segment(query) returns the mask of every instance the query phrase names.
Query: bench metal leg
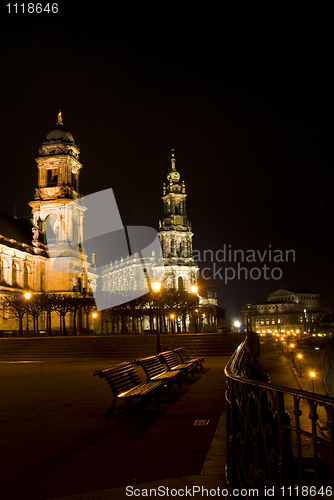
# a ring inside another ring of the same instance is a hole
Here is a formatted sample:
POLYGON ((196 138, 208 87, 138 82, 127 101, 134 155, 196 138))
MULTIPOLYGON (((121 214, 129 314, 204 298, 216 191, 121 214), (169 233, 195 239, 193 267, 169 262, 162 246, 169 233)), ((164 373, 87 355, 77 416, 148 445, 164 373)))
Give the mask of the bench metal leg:
POLYGON ((103 415, 106 417, 110 417, 112 414, 116 405, 117 400, 117 396, 115 395, 113 395, 113 398, 112 403, 110 409, 103 415))

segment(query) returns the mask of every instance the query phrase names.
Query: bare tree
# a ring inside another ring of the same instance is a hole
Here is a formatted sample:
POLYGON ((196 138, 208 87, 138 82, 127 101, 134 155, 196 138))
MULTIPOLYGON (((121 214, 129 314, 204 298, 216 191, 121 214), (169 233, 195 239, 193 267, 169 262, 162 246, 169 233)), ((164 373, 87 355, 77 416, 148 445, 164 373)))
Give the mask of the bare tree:
POLYGON ((27 311, 27 303, 21 295, 19 296, 9 296, 1 298, 0 301, 1 308, 8 311, 11 316, 17 318, 19 322, 19 336, 23 336, 23 318, 27 311))

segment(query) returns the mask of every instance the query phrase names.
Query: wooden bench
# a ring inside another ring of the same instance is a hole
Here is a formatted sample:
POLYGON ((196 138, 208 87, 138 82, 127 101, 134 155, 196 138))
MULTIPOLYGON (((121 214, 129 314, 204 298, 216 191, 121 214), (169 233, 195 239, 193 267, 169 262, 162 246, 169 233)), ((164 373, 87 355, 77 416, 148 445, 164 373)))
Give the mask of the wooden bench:
POLYGON ((143 400, 143 403, 151 397, 155 397, 157 401, 157 409, 160 403, 160 399, 159 394, 164 385, 164 381, 160 380, 152 381, 145 384, 141 383, 139 376, 133 366, 128 362, 123 362, 112 367, 96 371, 92 374, 101 378, 105 378, 111 389, 113 394, 113 400, 110 409, 106 412, 105 416, 109 416, 112 414, 118 399, 124 399, 129 405, 135 399, 143 400))
POLYGON ((195 367, 200 367, 203 371, 203 367, 202 362, 206 359, 202 356, 195 358, 190 358, 187 352, 184 348, 178 348, 173 351, 180 357, 182 363, 193 363, 197 366, 195 367))
POLYGON ((133 361, 138 365, 141 365, 143 368, 147 377, 147 382, 158 380, 162 380, 167 383, 168 388, 170 387, 170 383, 174 381, 178 383, 179 387, 181 387, 180 378, 184 371, 180 370, 166 371, 163 365, 157 356, 151 356, 133 361))
POLYGON ((196 366, 193 362, 187 363, 180 363, 178 357, 175 352, 171 351, 166 351, 159 354, 159 358, 163 360, 167 365, 168 369, 171 371, 177 370, 181 370, 184 374, 186 374, 190 372, 193 377, 194 377, 194 373, 193 372, 196 366))

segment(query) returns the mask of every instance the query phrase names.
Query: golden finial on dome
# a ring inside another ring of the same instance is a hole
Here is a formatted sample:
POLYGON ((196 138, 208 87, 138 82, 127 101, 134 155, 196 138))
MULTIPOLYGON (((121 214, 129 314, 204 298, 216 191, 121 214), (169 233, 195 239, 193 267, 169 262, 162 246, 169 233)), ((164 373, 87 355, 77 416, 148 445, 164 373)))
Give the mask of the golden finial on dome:
POLYGON ((56 124, 60 124, 63 125, 62 120, 62 114, 61 109, 58 114, 58 123, 56 124))

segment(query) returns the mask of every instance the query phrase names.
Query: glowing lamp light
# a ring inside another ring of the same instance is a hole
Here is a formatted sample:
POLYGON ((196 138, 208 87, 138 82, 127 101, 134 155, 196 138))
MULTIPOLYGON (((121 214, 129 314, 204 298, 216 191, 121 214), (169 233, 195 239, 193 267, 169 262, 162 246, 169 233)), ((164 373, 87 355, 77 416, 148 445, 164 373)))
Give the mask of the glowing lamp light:
POLYGON ((196 294, 198 293, 198 287, 196 285, 192 285, 190 288, 191 293, 196 294))
POLYGON ((310 372, 310 375, 312 379, 316 376, 315 372, 311 371, 313 372, 310 372))
POLYGON ((30 292, 26 292, 24 295, 25 299, 28 300, 31 298, 31 293, 30 292))
POLYGON ((161 283, 159 282, 154 282, 150 285, 152 286, 152 290, 156 293, 158 293, 160 291, 161 287, 161 283))
POLYGON ((92 314, 93 318, 96 318, 97 317, 97 313, 95 312, 92 314))
POLYGON ((234 324, 235 327, 238 328, 242 325, 241 324, 239 321, 235 321, 234 324))

